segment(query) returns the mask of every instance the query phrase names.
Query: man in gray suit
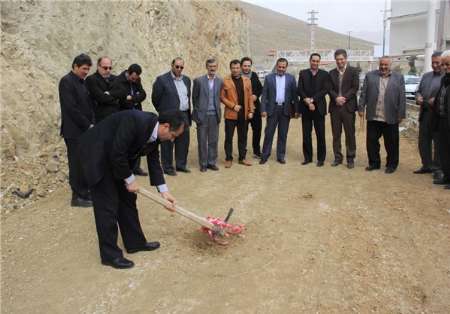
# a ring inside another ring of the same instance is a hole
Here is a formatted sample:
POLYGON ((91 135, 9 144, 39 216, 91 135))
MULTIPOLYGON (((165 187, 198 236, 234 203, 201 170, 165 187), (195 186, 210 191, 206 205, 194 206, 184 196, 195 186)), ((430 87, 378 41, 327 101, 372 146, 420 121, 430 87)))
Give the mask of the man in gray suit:
POLYGON ((360 117, 364 117, 364 109, 367 107, 366 117, 367 121, 367 135, 366 142, 369 164, 366 168, 367 171, 380 169, 380 148, 379 139, 383 134, 384 143, 387 154, 387 160, 385 173, 393 173, 398 166, 399 160, 399 123, 405 118, 406 104, 404 79, 403 75, 391 72, 391 58, 384 56, 379 60, 379 69, 367 73, 364 82, 360 98, 358 110, 360 117))
POLYGON ((278 58, 276 65, 276 73, 269 74, 265 79, 262 96, 261 107, 261 116, 267 118, 262 154, 260 164, 266 163, 271 153, 274 134, 278 126, 277 151, 277 161, 281 164, 285 164, 286 146, 289 124, 291 116, 299 117, 299 108, 296 83, 294 76, 286 72, 288 64, 288 61, 284 58, 278 58))
POLYGON ((208 168, 215 171, 220 170, 217 166, 219 125, 221 118, 220 95, 220 91, 224 81, 216 75, 218 65, 216 59, 212 58, 206 61, 207 74, 194 79, 192 96, 193 110, 193 119, 197 125, 197 134, 200 172, 206 172, 208 168))

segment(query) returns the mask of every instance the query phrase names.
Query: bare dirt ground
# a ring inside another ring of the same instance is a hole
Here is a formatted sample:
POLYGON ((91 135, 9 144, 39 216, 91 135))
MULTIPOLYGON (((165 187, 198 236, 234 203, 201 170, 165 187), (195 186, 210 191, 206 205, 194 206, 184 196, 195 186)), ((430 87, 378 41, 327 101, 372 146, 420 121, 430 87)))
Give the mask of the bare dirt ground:
MULTIPOLYGON (((388 176, 381 171, 367 173, 364 134, 358 130, 358 156, 355 169, 349 170, 342 166, 331 168, 330 128, 328 124, 328 154, 326 166, 318 168, 313 164, 301 167, 299 129, 299 120, 293 120, 289 134, 287 164, 282 166, 271 159, 267 165, 247 167, 235 164, 231 169, 223 169, 223 134, 221 134, 221 171, 199 174, 197 163, 196 139, 193 131, 190 164, 193 173, 166 178, 179 204, 205 215, 223 216, 229 207, 236 208, 232 221, 246 224, 245 237, 234 239, 228 247, 215 246, 189 221, 169 213, 147 199, 139 198, 141 222, 148 240, 159 240, 163 246, 157 251, 126 255, 137 264, 132 270, 117 270, 100 265, 92 209, 70 208, 69 203, 70 194, 66 183, 49 197, 27 207, 16 210, 2 221, 2 313, 350 313, 450 313, 450 193, 431 184, 431 176, 411 174, 420 165, 415 139, 401 138, 400 167, 396 173, 388 176)), ((148 187, 148 179, 142 178, 139 183, 148 187)))

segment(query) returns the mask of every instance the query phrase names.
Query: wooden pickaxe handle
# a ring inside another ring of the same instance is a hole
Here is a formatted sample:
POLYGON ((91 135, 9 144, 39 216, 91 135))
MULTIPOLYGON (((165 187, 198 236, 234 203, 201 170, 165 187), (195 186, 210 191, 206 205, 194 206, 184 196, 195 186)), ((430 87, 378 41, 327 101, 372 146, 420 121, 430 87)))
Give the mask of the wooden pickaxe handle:
MULTIPOLYGON (((198 215, 181 207, 182 206, 175 205, 174 208, 176 213, 181 215, 211 230, 216 231, 217 227, 205 218, 198 215)), ((152 200, 161 205, 165 206, 171 206, 172 204, 168 201, 162 197, 143 188, 139 188, 138 193, 152 200)))

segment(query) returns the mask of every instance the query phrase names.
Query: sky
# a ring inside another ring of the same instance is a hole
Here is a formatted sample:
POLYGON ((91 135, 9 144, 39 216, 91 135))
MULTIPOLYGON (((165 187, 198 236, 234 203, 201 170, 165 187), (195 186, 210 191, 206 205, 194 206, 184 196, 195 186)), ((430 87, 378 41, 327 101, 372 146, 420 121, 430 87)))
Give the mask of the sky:
MULTIPOLYGON (((318 16, 318 25, 331 30, 348 35, 349 30, 353 36, 382 44, 383 29, 383 12, 385 5, 385 0, 293 0, 243 0, 246 2, 270 9, 302 20, 307 21, 308 16, 307 12, 312 10, 319 11, 318 16)), ((389 8, 390 0, 387 0, 389 8)))

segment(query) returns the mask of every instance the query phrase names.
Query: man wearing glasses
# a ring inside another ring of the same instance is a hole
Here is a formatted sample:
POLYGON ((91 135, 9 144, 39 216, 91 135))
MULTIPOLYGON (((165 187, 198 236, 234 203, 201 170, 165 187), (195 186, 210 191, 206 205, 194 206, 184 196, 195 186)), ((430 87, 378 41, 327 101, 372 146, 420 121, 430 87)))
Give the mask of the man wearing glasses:
POLYGON ((164 173, 173 176, 177 175, 176 171, 188 173, 191 171, 187 168, 187 158, 190 140, 189 127, 191 124, 191 81, 189 77, 182 74, 184 67, 184 60, 179 57, 172 60, 170 71, 158 77, 153 85, 152 96, 152 103, 159 114, 174 110, 180 110, 189 124, 184 130, 184 134, 176 138, 174 142, 164 142, 161 146, 161 159, 164 173), (173 159, 175 149, 175 169, 173 165, 173 159))
POLYGON ((86 85, 89 91, 91 97, 94 102, 95 121, 98 123, 106 117, 115 112, 119 111, 119 102, 117 98, 113 97, 110 93, 111 86, 116 76, 111 74, 112 66, 112 60, 108 57, 104 56, 99 58, 97 62, 97 71, 93 74, 87 77, 86 81, 86 85))

